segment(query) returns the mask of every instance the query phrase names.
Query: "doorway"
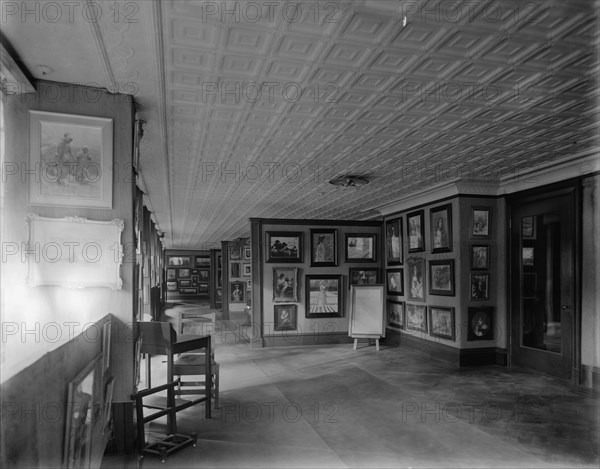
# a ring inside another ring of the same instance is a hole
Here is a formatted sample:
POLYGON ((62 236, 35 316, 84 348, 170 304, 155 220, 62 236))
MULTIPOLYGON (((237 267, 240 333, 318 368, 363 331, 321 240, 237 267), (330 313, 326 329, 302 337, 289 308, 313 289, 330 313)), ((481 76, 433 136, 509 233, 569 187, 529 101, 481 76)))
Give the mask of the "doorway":
POLYGON ((575 264, 575 190, 569 189, 540 196, 524 198, 513 198, 509 200, 511 215, 510 233, 511 311, 510 317, 511 331, 510 351, 512 364, 536 370, 561 378, 570 380, 574 378, 576 342, 575 329, 575 290, 576 275, 575 264))

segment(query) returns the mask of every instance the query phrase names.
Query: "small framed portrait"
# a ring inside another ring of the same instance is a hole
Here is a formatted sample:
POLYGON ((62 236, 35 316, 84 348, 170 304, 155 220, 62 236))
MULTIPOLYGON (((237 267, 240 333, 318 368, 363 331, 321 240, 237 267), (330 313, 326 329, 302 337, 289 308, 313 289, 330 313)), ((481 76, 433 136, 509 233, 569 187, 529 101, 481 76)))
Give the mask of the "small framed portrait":
POLYGON ((244 263, 243 266, 243 276, 247 277, 252 275, 252 265, 249 263, 244 263))
POLYGON ((167 281, 174 280, 176 279, 176 269, 169 268, 171 269, 167 269, 167 281))
POLYGON ((404 329, 404 303, 402 302, 387 300, 387 323, 388 327, 400 329, 404 329))
POLYGON ((198 269, 198 271, 197 272, 199 281, 204 282, 208 282, 209 280, 210 269, 198 269))
POLYGON ((198 286, 198 293, 203 295, 207 295, 209 290, 208 289, 209 287, 207 283, 200 283, 198 286))
POLYGON ((536 217, 534 216, 527 216, 521 218, 521 232, 522 238, 527 239, 535 239, 536 237, 535 223, 536 217))
POLYGON ((431 234, 431 245, 433 253, 444 252, 448 252, 452 251, 452 210, 451 203, 443 206, 435 208, 430 210, 431 234))
POLYGON ((179 280, 179 287, 191 287, 192 285, 192 281, 190 280, 179 280))
POLYGON ((489 267, 488 261, 489 255, 489 246, 485 245, 471 245, 471 270, 487 270, 489 267))
POLYGON ((229 261, 230 260, 240 260, 241 257, 240 248, 237 244, 232 244, 228 246, 229 261))
POLYGON ((470 278, 471 292, 470 296, 471 300, 489 300, 489 273, 484 274, 471 274, 470 278))
POLYGON ((274 306, 274 330, 278 331, 297 330, 297 305, 293 304, 279 304, 274 306))
POLYGON ((273 302, 297 302, 298 300, 297 292, 298 272, 298 268, 289 267, 285 268, 273 268, 273 302))
POLYGON ((425 288, 426 284, 425 277, 425 260, 421 258, 416 258, 412 257, 407 259, 408 274, 407 298, 413 301, 425 301, 425 288))
POLYGON ((349 289, 353 285, 373 285, 378 283, 379 279, 379 269, 372 269, 350 268, 349 271, 349 289))
POLYGON ((468 307, 468 330, 467 341, 488 340, 493 340, 494 336, 493 326, 494 314, 494 308, 490 306, 484 307, 468 307))
POLYGON ((171 266, 180 267, 191 267, 191 260, 190 256, 169 256, 167 260, 167 265, 171 267, 171 266))
POLYGON ((522 266, 525 267, 533 267, 535 264, 535 248, 533 247, 522 247, 522 266))
POLYGON ((191 275, 198 275, 198 269, 192 269, 191 273, 193 274, 191 275))
POLYGON ((247 246, 243 248, 243 256, 244 260, 251 260, 252 258, 252 252, 251 247, 247 246))
POLYGON ((193 283, 198 283, 199 279, 198 281, 198 276, 192 276, 191 279, 193 283))
POLYGON ((184 269, 179 268, 181 269, 178 269, 178 278, 190 278, 190 269, 186 268, 184 269))
POLYGON ((313 318, 338 317, 343 317, 342 300, 342 275, 306 275, 306 318, 313 318))
POLYGON ((377 253, 377 234, 361 234, 347 233, 345 236, 345 261, 354 263, 359 262, 375 262, 377 259, 376 251, 377 253))
POLYGON ((245 303, 245 292, 246 288, 245 286, 245 282, 239 281, 234 282, 229 282, 229 299, 230 303, 245 303))
POLYGON ((430 287, 428 292, 432 295, 436 295, 455 296, 454 268, 454 260, 441 260, 435 261, 429 261, 429 281, 430 287))
POLYGON ((310 229, 311 245, 311 266, 316 267, 337 266, 338 262, 337 255, 337 230, 333 229, 310 229))
POLYGON ((423 251, 425 250, 424 239, 424 214, 423 210, 418 211, 407 214, 407 225, 408 247, 408 252, 410 253, 423 251))
POLYGON ((393 295, 400 296, 404 295, 404 280, 403 269, 388 269, 386 272, 387 288, 386 295, 393 295))
POLYGON ((411 304, 406 303, 406 328, 410 330, 422 332, 427 332, 427 314, 426 310, 427 308, 425 305, 411 304))
POLYGON ((491 224, 491 207, 472 207, 471 220, 471 229, 470 233, 472 238, 489 238, 490 234, 491 224))
POLYGON ((241 277, 241 264, 238 262, 231 262, 230 265, 230 278, 237 278, 241 277))
POLYGON ((177 291, 178 287, 177 281, 167 281, 166 285, 167 287, 167 291, 173 292, 177 291))
POLYGON ((455 339, 455 311, 453 307, 449 307, 429 306, 429 331, 430 335, 454 341, 455 339))
POLYGON ((403 251, 402 228, 402 218, 386 221, 386 257, 388 266, 399 265, 403 264, 403 251))
POLYGON ((275 263, 275 262, 282 263, 299 263, 303 262, 303 252, 302 250, 303 232, 266 232, 266 262, 275 263))

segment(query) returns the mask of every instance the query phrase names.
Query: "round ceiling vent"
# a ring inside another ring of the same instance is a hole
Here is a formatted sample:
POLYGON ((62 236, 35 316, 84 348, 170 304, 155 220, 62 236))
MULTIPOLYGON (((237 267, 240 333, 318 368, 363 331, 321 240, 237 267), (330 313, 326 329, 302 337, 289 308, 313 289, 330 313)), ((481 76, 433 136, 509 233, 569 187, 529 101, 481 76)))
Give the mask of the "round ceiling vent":
POLYGON ((340 176, 336 178, 330 180, 329 183, 337 186, 348 187, 359 187, 368 184, 369 180, 365 177, 352 175, 347 175, 343 176, 340 176))

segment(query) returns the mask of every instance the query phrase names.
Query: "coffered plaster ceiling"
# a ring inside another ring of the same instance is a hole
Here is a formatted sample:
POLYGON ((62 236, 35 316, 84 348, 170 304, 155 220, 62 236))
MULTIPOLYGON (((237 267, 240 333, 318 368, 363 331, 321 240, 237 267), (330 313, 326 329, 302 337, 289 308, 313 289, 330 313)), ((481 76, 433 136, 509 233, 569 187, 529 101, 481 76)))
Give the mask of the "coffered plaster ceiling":
POLYGON ((251 2, 178 0, 98 3, 102 15, 90 22, 90 2, 77 3, 70 19, 65 9, 58 21, 50 22, 41 9, 39 23, 17 15, 7 16, 2 32, 26 67, 37 78, 71 83, 90 84, 136 96, 139 118, 147 122, 141 148, 142 185, 167 247, 188 248, 219 247, 219 242, 249 235, 248 217, 287 218, 361 219, 374 217, 383 206, 448 181, 469 179, 491 185, 531 168, 598 154, 598 1, 584 0, 523 2, 482 0, 471 1, 379 0, 290 2, 281 0, 251 2), (327 180, 346 174, 366 176, 371 182, 359 188, 332 186, 327 180), (42 63, 55 71, 46 77, 38 68, 42 63))

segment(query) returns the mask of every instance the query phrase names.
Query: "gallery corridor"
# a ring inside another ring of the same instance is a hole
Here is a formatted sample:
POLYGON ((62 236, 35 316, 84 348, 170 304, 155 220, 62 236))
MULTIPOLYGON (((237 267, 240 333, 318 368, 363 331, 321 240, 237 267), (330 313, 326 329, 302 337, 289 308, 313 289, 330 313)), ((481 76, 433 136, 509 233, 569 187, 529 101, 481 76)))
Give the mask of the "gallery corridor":
MULTIPOLYGON (((202 406, 192 407, 177 414, 179 433, 197 432, 198 444, 170 457, 163 465, 159 458, 144 457, 143 468, 236 468, 425 467, 523 467, 598 467, 598 400, 594 395, 553 378, 523 370, 496 366, 459 369, 436 361, 406 346, 383 346, 379 352, 365 342, 354 351, 351 344, 335 345, 252 348, 244 340, 245 330, 242 317, 237 321, 222 321, 214 335, 216 356, 221 368, 221 408, 214 411, 212 419, 206 422, 202 406)), ((102 468, 136 468, 136 457, 105 456, 102 468)), ((153 382, 163 382, 164 364, 156 357, 153 362, 153 382)), ((163 425, 151 430, 164 431, 163 425)))

